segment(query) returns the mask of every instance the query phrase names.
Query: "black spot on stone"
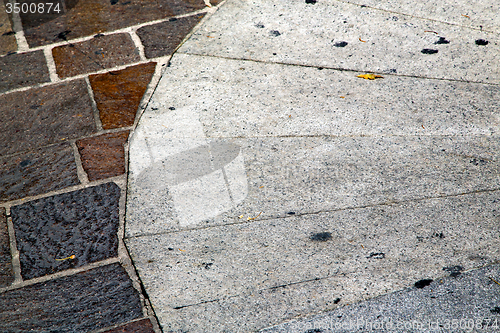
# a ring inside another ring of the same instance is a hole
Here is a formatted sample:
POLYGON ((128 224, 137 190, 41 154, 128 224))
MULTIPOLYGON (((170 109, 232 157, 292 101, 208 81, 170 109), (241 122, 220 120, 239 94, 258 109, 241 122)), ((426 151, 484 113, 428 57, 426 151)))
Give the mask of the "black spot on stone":
POLYGON ((202 263, 202 266, 206 269, 210 269, 210 266, 214 265, 212 264, 214 263, 202 263))
POLYGON ((175 107, 169 107, 169 110, 175 110, 175 107))
POLYGON ((480 46, 484 46, 488 44, 489 42, 483 39, 479 39, 475 41, 475 44, 480 46))
POLYGON ((279 31, 275 30, 271 30, 270 33, 271 36, 275 36, 276 37, 281 35, 281 33, 279 31))
POLYGON ((254 25, 258 28, 265 28, 265 26, 261 23, 259 23, 254 25))
POLYGON ((443 270, 449 272, 451 277, 455 277, 459 276, 464 269, 462 266, 457 265, 457 266, 444 267, 443 270))
POLYGON ((394 69, 388 69, 390 70, 387 72, 391 73, 395 73, 393 74, 397 73, 397 69, 396 69, 392 68, 394 69))
POLYGON ((169 251, 173 251, 174 249, 170 247, 168 249, 169 251))
POLYGON ((434 237, 442 239, 446 237, 444 235, 441 231, 441 233, 436 233, 432 236, 434 237))
POLYGON ((292 215, 293 215, 296 213, 292 211, 288 212, 287 213, 287 214, 292 215))
POLYGON ((392 19, 393 21, 397 21, 400 19, 396 16, 393 16, 392 19))
POLYGON ((421 289, 425 287, 430 285, 433 281, 432 279, 423 279, 416 282, 415 283, 415 287, 421 289))
POLYGON ((277 55, 277 53, 273 53, 273 55, 277 55))
POLYGON ((170 18, 169 21, 172 22, 179 20, 176 18, 170 18))
POLYGON ((154 111, 158 110, 158 108, 152 107, 151 109, 154 111))
POLYGON ((310 329, 304 332, 305 333, 321 333, 324 331, 320 329, 315 328, 317 329, 310 329))
POLYGON ((490 310, 490 312, 496 314, 500 314, 500 307, 497 306, 490 310))
POLYGON ((20 163, 20 165, 22 168, 26 167, 31 164, 31 161, 28 159, 23 161, 20 163))
POLYGON ((316 68, 319 70, 323 70, 325 68, 321 67, 316 68))
POLYGON ((472 164, 477 165, 475 166, 482 165, 483 165, 487 163, 487 161, 486 160, 473 158, 470 162, 472 164))
POLYGON ((6 32, 1 35, 5 36, 13 35, 16 33, 13 31, 8 31, 10 32, 6 32))
POLYGON ((35 110, 39 108, 41 106, 39 105, 34 104, 36 105, 32 105, 31 104, 30 109, 35 110))
POLYGON ((344 47, 348 45, 348 43, 344 41, 340 41, 342 42, 338 42, 333 45, 336 47, 344 47))
POLYGON ((379 252, 381 253, 377 253, 373 252, 366 258, 371 259, 384 259, 385 257, 385 253, 379 252))
POLYGON ((361 5, 361 8, 365 8, 367 6, 365 5, 361 5))
POLYGON ((68 30, 65 30, 67 31, 60 32, 57 36, 57 38, 64 40, 67 40, 66 36, 72 31, 68 30))
POLYGON ((443 37, 439 37, 439 40, 434 43, 435 44, 449 44, 450 42, 443 37))
POLYGON ((321 233, 317 233, 312 235, 310 238, 313 241, 319 241, 323 242, 332 239, 332 236, 330 232, 323 232, 321 233))
POLYGON ((318 1, 316 0, 305 0, 305 3, 308 4, 314 4, 318 1))
POLYGON ((120 1, 118 0, 112 0, 110 1, 111 5, 114 5, 118 3, 120 1))
POLYGON ((438 50, 432 49, 423 49, 422 48, 421 53, 426 54, 433 54, 438 53, 438 50))
POLYGON ((95 38, 99 38, 104 36, 104 34, 100 33, 97 34, 93 37, 95 38))
POLYGON ((334 304, 338 304, 341 300, 341 298, 336 298, 333 302, 334 304))

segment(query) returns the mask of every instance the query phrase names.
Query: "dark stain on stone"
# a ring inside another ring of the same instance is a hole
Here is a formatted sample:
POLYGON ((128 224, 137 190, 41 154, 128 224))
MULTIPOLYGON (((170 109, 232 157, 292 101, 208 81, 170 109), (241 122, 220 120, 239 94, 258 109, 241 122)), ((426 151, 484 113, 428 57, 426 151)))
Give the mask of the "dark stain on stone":
POLYGON ((273 55, 277 55, 277 53, 273 53, 273 55))
POLYGON ((324 232, 320 233, 316 233, 309 237, 313 241, 317 241, 324 242, 332 239, 332 236, 330 232, 324 232))
POLYGON ((477 166, 480 165, 484 165, 488 162, 487 161, 483 159, 478 159, 475 158, 471 159, 470 163, 477 166))
POLYGON ((320 333, 324 332, 323 330, 315 328, 316 329, 310 329, 304 332, 305 333, 320 333))
POLYGON ((169 22, 173 22, 179 20, 176 18, 171 18, 170 17, 169 22))
POLYGON ((393 16, 392 19, 393 21, 397 21, 400 19, 396 16, 393 16))
POLYGON ((169 251, 173 251, 174 249, 170 247, 168 249, 169 251))
POLYGON ((336 298, 333 302, 334 304, 338 304, 341 300, 341 298, 336 298))
POLYGON ((477 39, 475 42, 476 45, 483 46, 485 46, 490 42, 483 39, 477 39))
POLYGON ((321 67, 316 68, 319 70, 323 70, 325 68, 321 67))
POLYGON ((441 231, 440 233, 436 233, 432 236, 434 237, 442 239, 446 237, 444 235, 441 231))
POLYGON ((425 287, 430 285, 433 281, 432 279, 423 279, 416 282, 415 283, 415 287, 421 289, 425 287))
POLYGON ((385 257, 385 253, 379 252, 377 253, 373 252, 366 258, 371 259, 384 259, 385 257))
POLYGON ((209 270, 207 269, 210 269, 213 264, 214 263, 202 263, 202 265, 205 269, 209 270))
POLYGON ((342 41, 340 42, 338 42, 333 45, 336 47, 344 47, 348 45, 348 42, 342 41))
POLYGON ((432 49, 423 49, 422 48, 421 53, 426 54, 434 54, 438 53, 438 50, 432 49))
POLYGON ((497 306, 495 307, 494 308, 490 310, 490 312, 496 314, 500 314, 500 307, 497 306))
POLYGON ((271 36, 275 36, 276 37, 281 35, 281 33, 279 31, 275 30, 271 30, 270 33, 271 36))
POLYGON ((305 3, 308 4, 314 4, 318 1, 316 0, 305 0, 305 3))
POLYGON ((293 215, 296 213, 292 211, 291 211, 286 213, 289 215, 293 215))
POLYGON ((455 277, 459 276, 464 269, 464 267, 457 265, 458 266, 453 266, 445 267, 444 266, 443 271, 449 272, 451 277, 455 277))
POLYGON ((1 35, 5 36, 13 35, 16 33, 13 31, 8 31, 10 32, 6 32, 1 35))
POLYGON ((93 37, 95 38, 99 38, 105 36, 104 34, 100 33, 97 34, 93 37))
POLYGON ((175 110, 175 107, 169 107, 169 110, 173 110, 171 111, 175 110))
POLYGON ((265 28, 265 26, 261 23, 259 23, 254 25, 258 28, 265 28))
POLYGON ((361 9, 362 8, 368 7, 365 5, 361 5, 361 9))
POLYGON ((24 160, 20 163, 20 167, 24 168, 25 167, 29 166, 31 164, 31 160, 27 159, 25 160, 24 160))
POLYGON ((434 43, 435 44, 448 44, 451 42, 447 40, 446 41, 445 37, 439 37, 439 40, 434 43))
POLYGON ((110 1, 111 5, 114 5, 118 3, 120 1, 118 0, 112 0, 110 1))
POLYGON ((72 31, 70 30, 66 30, 62 32, 60 32, 57 36, 57 38, 64 40, 67 40, 66 36, 72 31))

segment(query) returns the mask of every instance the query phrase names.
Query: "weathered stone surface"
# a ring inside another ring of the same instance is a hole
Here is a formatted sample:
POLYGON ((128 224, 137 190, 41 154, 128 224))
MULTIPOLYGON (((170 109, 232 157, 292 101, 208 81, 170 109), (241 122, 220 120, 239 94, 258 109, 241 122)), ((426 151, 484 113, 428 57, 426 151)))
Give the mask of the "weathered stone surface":
POLYGON ((77 145, 80 153, 83 167, 87 174, 90 181, 121 175, 121 174, 125 173, 125 157, 124 146, 128 138, 129 132, 129 131, 114 133, 106 134, 77 141, 77 145))
POLYGON ((150 320, 148 319, 144 319, 139 321, 138 321, 126 324, 127 325, 120 326, 105 332, 103 333, 154 333, 154 330, 150 320))
POLYGON ((91 75, 89 77, 94 94, 94 98, 96 102, 103 128, 108 129, 129 126, 133 125, 140 102, 155 71, 156 62, 148 63, 129 67, 122 70, 103 74, 91 75))
POLYGON ((14 274, 12 264, 12 260, 10 248, 10 242, 7 224, 7 220, 5 208, 0 207, 0 287, 4 287, 7 286, 14 281, 14 274))
POLYGON ((31 201, 11 208, 12 219, 16 234, 17 246, 20 253, 21 275, 25 280, 50 274, 71 268, 79 267, 94 262, 117 256, 118 238, 117 238, 120 190, 115 183, 107 183, 102 185, 31 201))
POLYGON ((13 31, 11 22, 8 15, 5 7, 4 2, 0 2, 0 56, 17 50, 17 44, 15 36, 13 31))
POLYGON ((112 67, 129 64, 140 60, 138 51, 129 35, 121 33, 122 34, 104 35, 97 35, 90 40, 78 43, 65 45, 54 48, 52 51, 56 67, 57 74, 62 78, 93 72, 112 67))
POLYGON ((5 332, 23 332, 34 331, 42 333, 59 332, 87 332, 130 321, 142 317, 142 311, 138 292, 133 288, 130 278, 122 267, 118 264, 112 264, 76 274, 6 292, 0 295, 0 331, 5 332))
POLYGON ((143 27, 137 30, 137 33, 143 44, 146 57, 151 58, 171 55, 178 45, 193 28, 204 16, 206 14, 200 14, 193 16, 176 19, 171 19, 168 21, 143 27))
POLYGON ((90 97, 84 80, 76 80, 74 81, 32 89, 25 91, 7 94, 0 96, 0 113, 2 117, 0 124, 0 156, 11 154, 33 149, 50 144, 58 143, 65 139, 71 139, 90 134, 96 131, 90 97))
MULTIPOLYGON (((13 89, 50 81, 46 62, 43 51, 36 51, 27 53, 11 54, 0 58, 0 92, 4 92, 13 89)), ((2 37, 14 37, 8 35, 2 37)))
POLYGON ((0 159, 0 201, 4 202, 30 196, 37 195, 79 184, 73 150, 68 144, 60 144, 43 148, 33 151, 13 156, 8 156, 0 159))
POLYGON ((58 41, 92 35, 103 32, 110 31, 146 22, 187 13, 204 8, 205 4, 203 0, 133 0, 129 1, 91 0, 82 1, 74 0, 66 0, 66 12, 62 11, 56 15, 41 15, 25 14, 21 15, 26 37, 31 47, 49 44, 58 41))

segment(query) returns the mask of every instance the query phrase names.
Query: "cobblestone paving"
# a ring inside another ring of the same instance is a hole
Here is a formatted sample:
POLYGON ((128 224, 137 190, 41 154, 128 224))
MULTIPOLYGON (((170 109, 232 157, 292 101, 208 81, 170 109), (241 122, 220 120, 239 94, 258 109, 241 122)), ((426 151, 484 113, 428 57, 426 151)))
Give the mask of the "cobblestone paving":
POLYGON ((161 332, 156 319, 122 241, 125 210, 128 154, 128 140, 158 81, 164 67, 177 47, 205 16, 215 11, 219 1, 201 0, 122 1, 118 0, 66 0, 52 1, 52 12, 43 1, 31 0, 18 2, 29 10, 15 14, 12 10, 13 1, 0 1, 0 166, 0 332, 161 332), (38 13, 29 13, 30 6, 37 6, 38 13))

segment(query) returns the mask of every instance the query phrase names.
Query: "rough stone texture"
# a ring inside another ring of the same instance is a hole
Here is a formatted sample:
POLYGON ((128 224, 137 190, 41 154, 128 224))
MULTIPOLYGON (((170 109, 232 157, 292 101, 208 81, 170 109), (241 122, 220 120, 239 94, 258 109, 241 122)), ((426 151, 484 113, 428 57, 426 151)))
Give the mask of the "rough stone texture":
POLYGON ((127 324, 104 332, 102 333, 153 333, 155 332, 152 325, 150 320, 148 319, 144 319, 142 320, 130 323, 127 324))
POLYGON ((83 79, 64 83, 31 89, 27 91, 11 93, 0 96, 0 113, 2 117, 0 124, 0 156, 33 149, 50 144, 58 143, 65 139, 71 139, 90 134, 96 131, 92 108, 85 81, 83 79))
POLYGON ((107 183, 102 185, 31 201, 11 208, 11 215, 15 230, 18 249, 20 253, 21 275, 25 280, 50 274, 71 268, 79 267, 94 262, 117 256, 118 239, 117 238, 120 190, 115 183, 107 183), (74 259, 64 259, 74 255, 74 259))
POLYGON ((17 44, 15 36, 13 31, 12 26, 3 1, 0 1, 0 56, 17 50, 17 44))
POLYGON ((87 174, 90 181, 121 175, 121 174, 125 173, 125 157, 124 146, 128 138, 129 131, 125 131, 123 132, 106 134, 77 141, 77 145, 80 153, 83 167, 87 174))
POLYGON ((137 30, 137 33, 143 43, 145 54, 147 58, 152 58, 171 55, 176 48, 185 37, 204 16, 206 14, 200 14, 198 15, 176 19, 174 19, 153 25, 146 26, 137 30))
POLYGON ((496 83, 500 80, 500 71, 498 65, 500 58, 500 39, 498 34, 374 9, 337 1, 320 1, 311 5, 302 0, 279 1, 257 0, 234 0, 226 3, 179 49, 179 53, 197 54, 242 59, 344 69, 382 73, 394 73, 413 76, 496 83), (474 43, 478 38, 490 41, 487 46, 479 46, 474 43), (423 49, 437 50, 438 53, 424 54, 423 49), (440 37, 444 37, 451 43, 439 44, 440 37), (337 47, 343 42, 348 44, 344 47, 337 47))
POLYGON ((336 297, 338 306, 409 287, 421 279, 441 277, 455 265, 467 270, 496 262, 500 259, 499 211, 500 191, 494 191, 441 198, 324 213, 300 215, 292 214, 289 218, 248 221, 238 224, 126 239, 133 260, 162 325, 167 330, 206 332, 213 331, 233 331, 240 327, 245 331, 252 331, 302 315, 334 307, 336 297), (294 285, 297 291, 289 294, 284 303, 270 300, 263 303, 260 294, 269 294, 274 288, 278 294, 282 286, 294 285), (327 292, 322 296, 310 281, 323 280, 321 289, 327 292), (216 302, 224 311, 209 311, 216 302), (205 307, 205 315, 199 316, 195 313, 205 307), (210 312, 210 321, 204 316, 210 312))
POLYGON ((31 47, 49 44, 64 39, 72 39, 118 29, 145 22, 156 20, 187 13, 204 8, 205 4, 203 0, 133 0, 129 1, 91 0, 82 1, 74 0, 66 0, 67 13, 62 12, 58 15, 52 16, 46 14, 42 16, 29 15, 21 15, 26 37, 31 47))
POLYGON ((12 259, 10 249, 10 242, 7 224, 7 220, 5 208, 0 207, 0 287, 4 287, 10 285, 14 280, 14 274, 12 264, 12 259))
POLYGON ((148 63, 129 67, 122 70, 103 74, 91 75, 89 77, 94 94, 94 98, 96 102, 103 128, 107 129, 132 126, 141 100, 154 73, 156 65, 155 61, 148 63))
POLYGON ((500 276, 500 266, 493 265, 469 272, 460 273, 460 266, 455 266, 458 272, 451 276, 438 279, 434 281, 428 286, 421 288, 413 287, 356 304, 347 306, 319 315, 304 319, 298 319, 260 331, 264 333, 272 333, 337 332, 335 333, 368 331, 385 332, 477 332, 485 331, 494 332, 499 330, 500 295, 499 290, 500 286, 489 278, 500 276))
POLYGON ((58 144, 22 154, 0 158, 0 201, 4 202, 30 196, 41 194, 79 184, 73 150, 68 144, 58 144))
POLYGON ((0 331, 5 332, 30 332, 35 331, 40 333, 61 332, 87 332, 130 321, 142 317, 142 311, 138 293, 133 287, 130 279, 124 269, 118 264, 112 264, 76 274, 6 292, 0 296, 0 331))
MULTIPOLYGON (((45 58, 42 50, 39 51, 16 54, 11 54, 0 58, 0 92, 4 92, 13 89, 50 81, 45 58)), ((4 37, 14 37, 12 36, 1 36, 4 37)))
POLYGON ((54 48, 52 51, 56 67, 57 74, 62 78, 68 77, 80 74, 88 73, 97 71, 112 67, 129 64, 140 60, 139 54, 132 40, 128 34, 122 34, 104 35, 97 35, 90 40, 78 43, 65 45, 54 48))

